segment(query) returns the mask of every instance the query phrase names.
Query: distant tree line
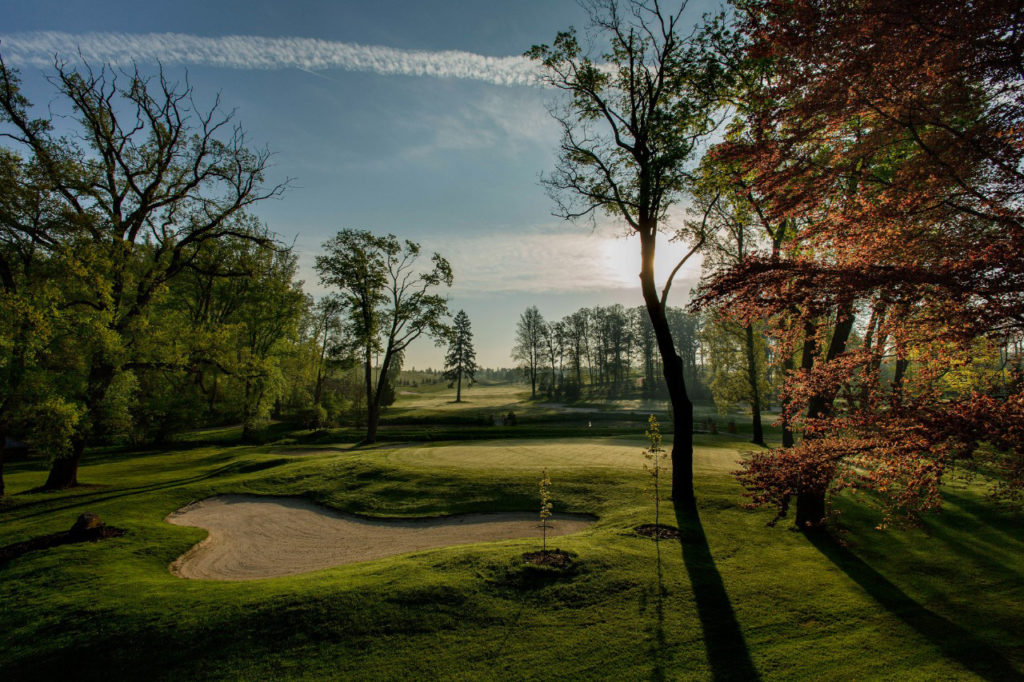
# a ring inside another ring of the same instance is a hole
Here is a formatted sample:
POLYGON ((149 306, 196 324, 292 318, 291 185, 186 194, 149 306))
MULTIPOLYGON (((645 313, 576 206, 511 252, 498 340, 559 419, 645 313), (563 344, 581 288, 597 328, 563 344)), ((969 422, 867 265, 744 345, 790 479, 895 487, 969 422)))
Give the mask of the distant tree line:
MULTIPOLYGON (((571 401, 589 397, 611 399, 633 397, 666 399, 668 395, 652 325, 644 307, 628 308, 618 304, 580 309, 556 322, 547 322, 535 305, 522 313, 516 327, 513 357, 520 362, 520 373, 531 385, 531 395, 571 401)), ((742 327, 711 314, 693 314, 679 308, 668 307, 666 315, 691 394, 698 399, 713 399, 723 412, 738 404, 750 405, 754 403, 746 350, 746 335, 742 327)), ((758 332, 755 336, 755 374, 759 393, 766 396, 771 393, 774 374, 763 337, 758 332)))

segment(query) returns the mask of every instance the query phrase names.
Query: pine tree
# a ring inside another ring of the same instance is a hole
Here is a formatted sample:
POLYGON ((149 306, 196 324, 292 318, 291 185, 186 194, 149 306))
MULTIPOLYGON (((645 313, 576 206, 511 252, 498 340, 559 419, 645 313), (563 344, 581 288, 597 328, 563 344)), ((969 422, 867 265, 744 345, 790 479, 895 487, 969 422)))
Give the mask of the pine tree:
POLYGON ((457 386, 456 402, 461 402, 461 388, 464 376, 467 381, 467 386, 473 383, 477 366, 475 360, 475 351, 472 344, 472 335, 469 318, 464 311, 460 310, 454 319, 453 335, 445 361, 444 378, 449 381, 449 387, 457 386))

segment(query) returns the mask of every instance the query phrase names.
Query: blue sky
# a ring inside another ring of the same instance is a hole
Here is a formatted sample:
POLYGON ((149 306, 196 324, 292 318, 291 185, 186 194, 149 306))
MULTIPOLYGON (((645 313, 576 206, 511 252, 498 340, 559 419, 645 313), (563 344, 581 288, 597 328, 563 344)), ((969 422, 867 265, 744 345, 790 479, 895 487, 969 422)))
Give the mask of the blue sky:
MULTIPOLYGON (((536 43, 551 42, 557 31, 585 25, 585 14, 573 0, 478 0, 287 2, 138 2, 0 0, 0 50, 9 64, 21 70, 25 94, 39 106, 53 99, 45 77, 54 52, 71 55, 79 48, 94 61, 136 58, 142 71, 154 70, 157 58, 173 76, 187 75, 200 98, 208 101, 219 92, 225 108, 234 109, 252 144, 274 151, 270 181, 294 180, 282 199, 261 204, 256 211, 283 240, 297 244, 307 291, 321 293, 310 264, 320 244, 342 227, 392 233, 442 253, 452 262, 457 282, 450 293, 452 310, 465 309, 473 325, 480 364, 507 367, 515 323, 521 310, 535 303, 547 319, 557 319, 580 307, 613 303, 640 305, 636 240, 617 239, 623 228, 607 219, 595 231, 551 217, 552 203, 538 183, 539 174, 553 168, 558 132, 545 107, 555 94, 524 82, 524 65, 514 58, 536 43)), ((424 338, 409 351, 406 366, 441 366, 443 353, 424 338)), ((674 288, 677 306, 697 274, 690 268, 674 288)), ((694 18, 711 5, 694 5, 694 18)))

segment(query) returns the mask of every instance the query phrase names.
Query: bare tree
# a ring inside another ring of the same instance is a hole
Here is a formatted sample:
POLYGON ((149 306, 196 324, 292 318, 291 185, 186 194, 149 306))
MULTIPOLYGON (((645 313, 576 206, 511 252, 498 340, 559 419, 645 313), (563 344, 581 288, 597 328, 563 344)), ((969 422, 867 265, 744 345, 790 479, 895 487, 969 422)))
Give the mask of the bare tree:
POLYGON ((520 362, 524 372, 531 382, 531 398, 536 398, 537 381, 544 353, 547 326, 542 316, 536 306, 530 306, 521 315, 516 328, 516 340, 513 348, 512 357, 520 362))
POLYGON ((675 501, 686 506, 694 502, 692 474, 692 404, 687 391, 681 359, 674 346, 665 310, 673 279, 685 261, 699 248, 701 237, 683 228, 675 235, 695 242, 689 254, 672 270, 659 293, 655 280, 654 263, 657 239, 669 208, 677 201, 688 183, 687 166, 705 135, 715 127, 711 114, 715 101, 710 87, 714 80, 694 36, 680 36, 679 27, 685 3, 674 14, 663 11, 657 0, 628 2, 624 14, 617 0, 594 0, 587 4, 595 34, 610 47, 601 64, 594 62, 582 48, 573 30, 558 34, 552 46, 536 46, 527 54, 544 65, 544 81, 569 95, 563 106, 552 111, 563 129, 558 166, 545 181, 563 217, 576 220, 603 211, 624 221, 630 230, 640 236, 640 280, 644 302, 655 333, 672 406, 675 432, 672 453, 672 488, 675 501))

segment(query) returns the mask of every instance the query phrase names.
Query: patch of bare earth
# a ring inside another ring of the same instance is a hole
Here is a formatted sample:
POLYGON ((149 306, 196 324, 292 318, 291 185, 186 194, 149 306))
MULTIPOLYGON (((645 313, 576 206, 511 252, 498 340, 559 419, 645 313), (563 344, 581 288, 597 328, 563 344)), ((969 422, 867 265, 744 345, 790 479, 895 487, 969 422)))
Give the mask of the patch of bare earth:
POLYGON ((559 568, 563 568, 572 564, 572 558, 569 553, 558 549, 553 550, 544 550, 526 553, 522 555, 523 560, 530 564, 541 566, 549 566, 559 568))
MULTIPOLYGON (((427 519, 366 519, 334 511, 305 500, 295 498, 224 495, 210 498, 180 509, 166 518, 171 524, 206 528, 210 535, 170 565, 171 572, 183 578, 222 580, 248 580, 300 574, 343 564, 372 560, 405 553, 454 545, 536 537, 540 535, 538 515, 526 512, 477 514, 427 519)), ((557 514, 549 519, 548 537, 575 533, 591 525, 595 520, 589 516, 557 514)))
POLYGON ((680 534, 678 529, 670 526, 650 524, 644 524, 633 529, 639 535, 646 537, 658 539, 675 539, 679 538, 680 534))

